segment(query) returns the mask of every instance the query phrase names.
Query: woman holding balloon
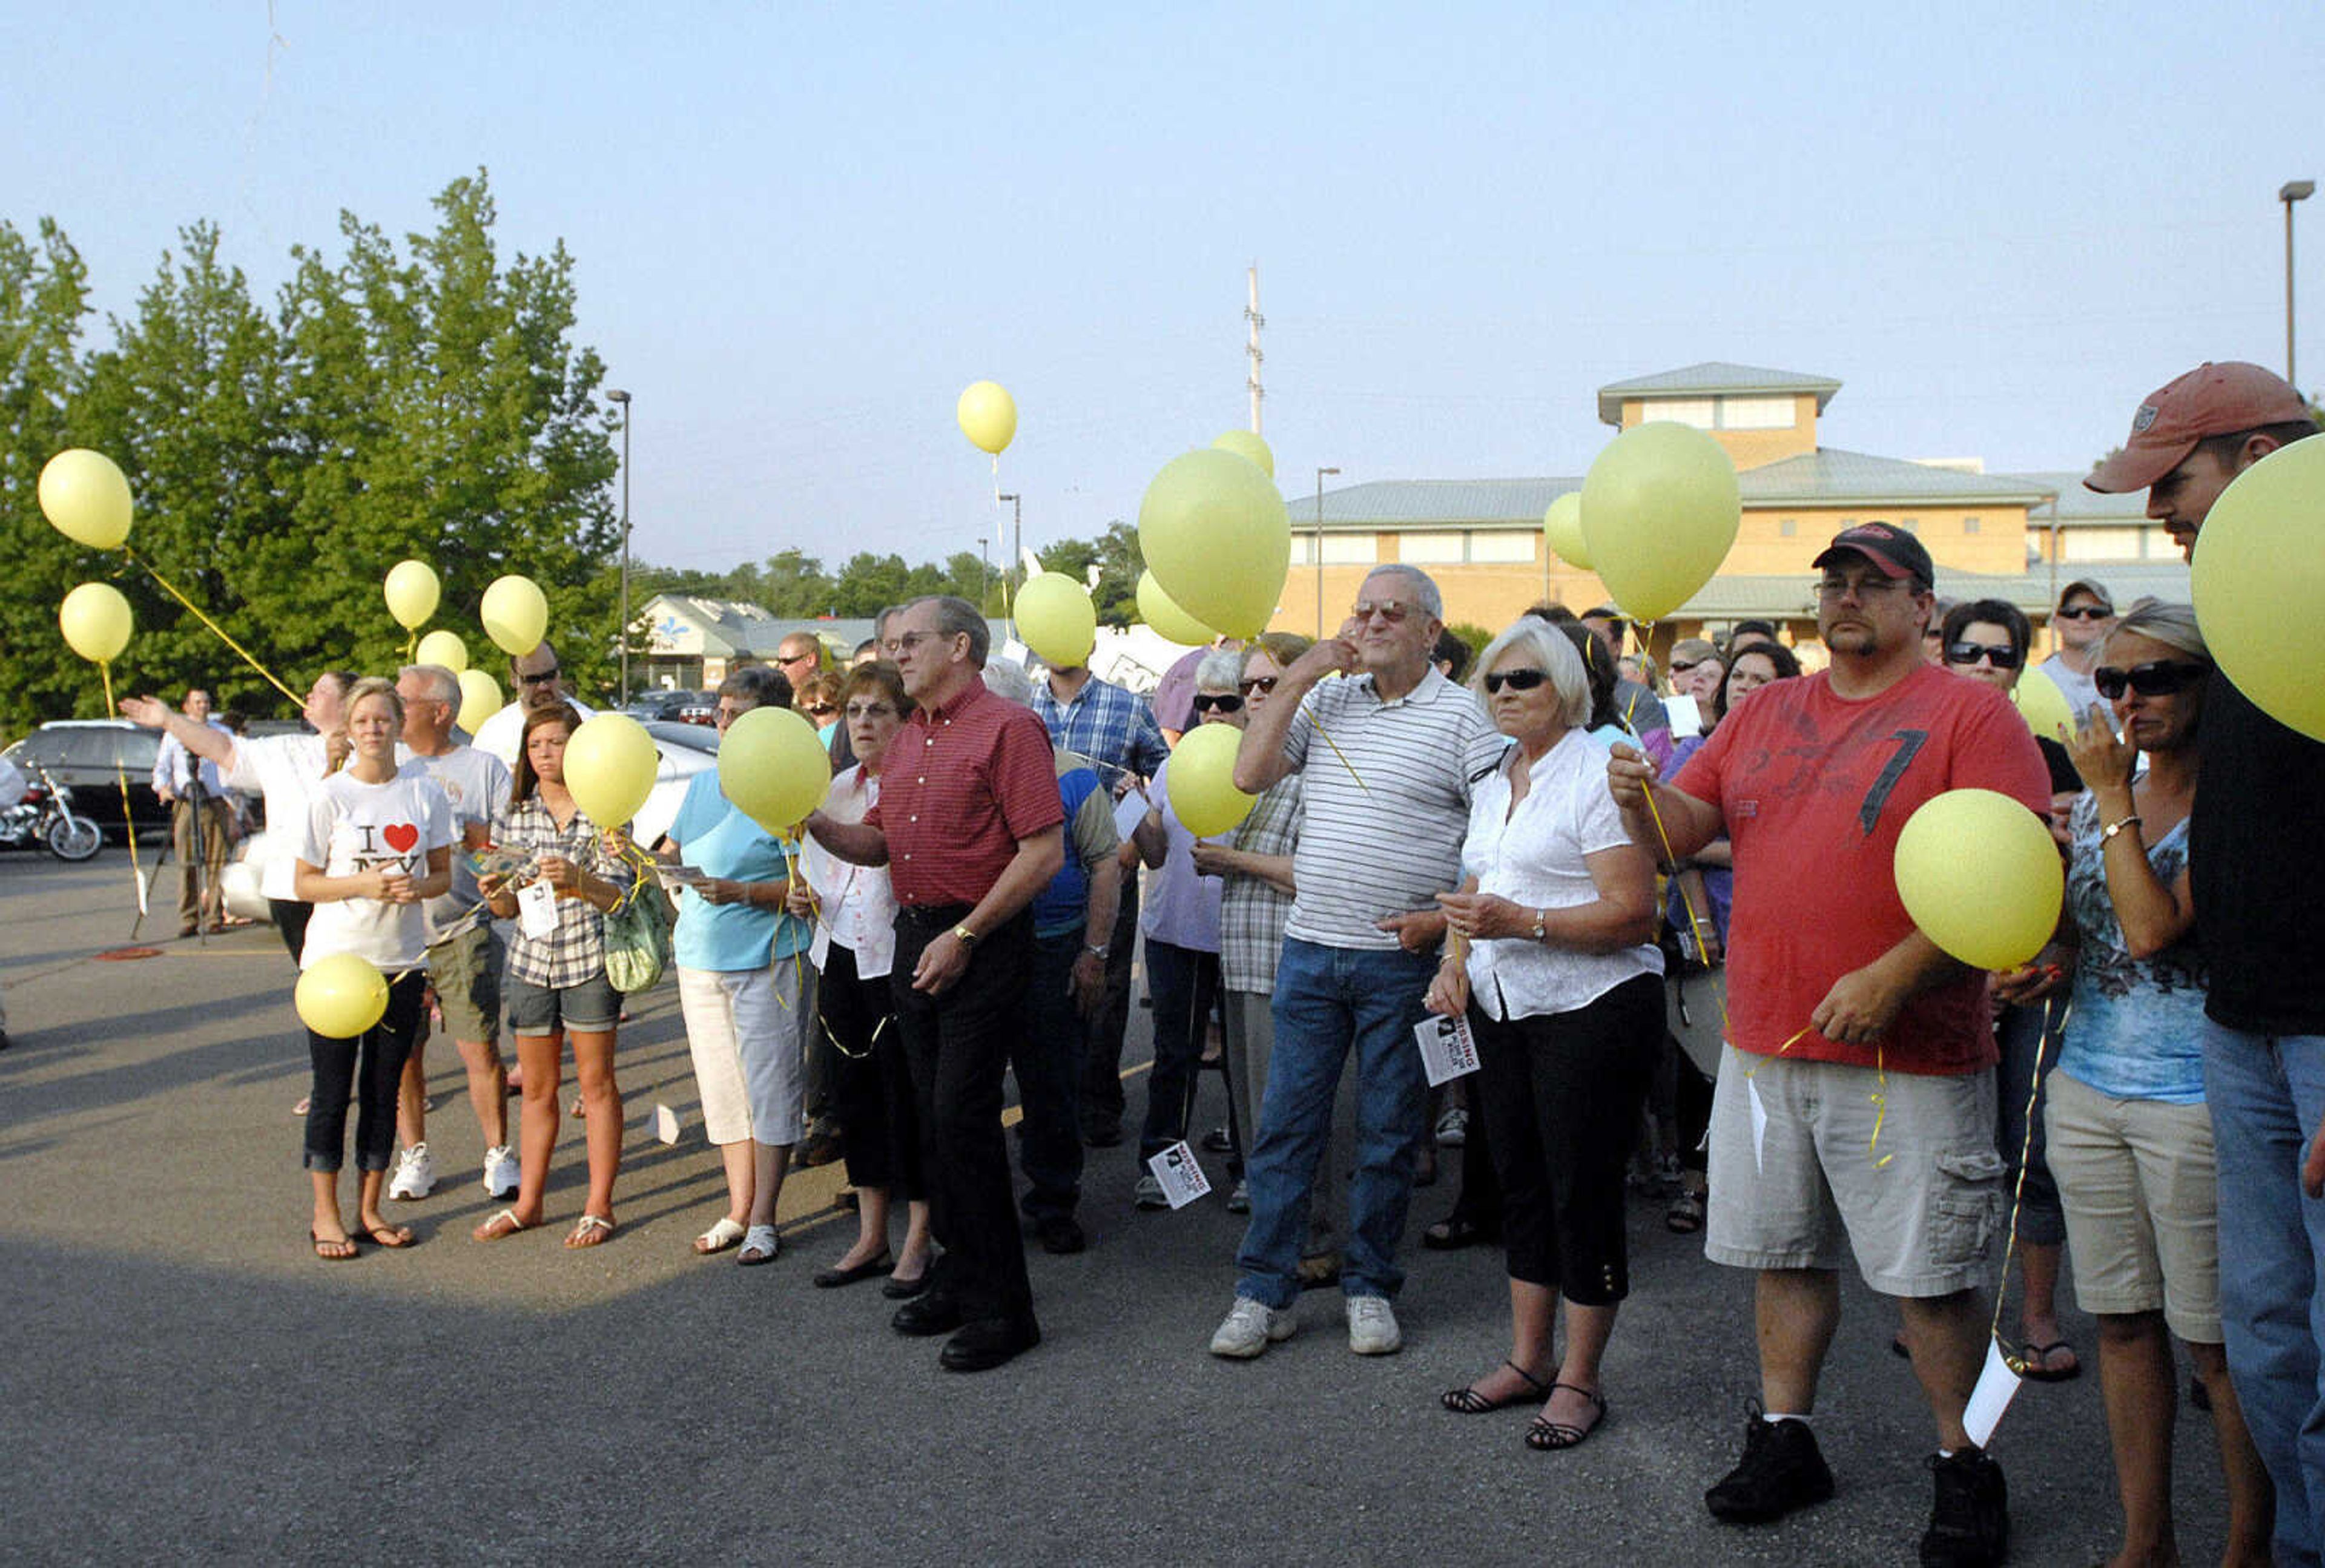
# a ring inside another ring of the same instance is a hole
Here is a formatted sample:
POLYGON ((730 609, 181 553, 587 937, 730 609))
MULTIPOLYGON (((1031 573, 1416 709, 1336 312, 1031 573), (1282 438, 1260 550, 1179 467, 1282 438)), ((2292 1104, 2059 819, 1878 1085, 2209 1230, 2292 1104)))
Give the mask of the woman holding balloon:
POLYGON ((299 898, 313 906, 301 957, 302 971, 315 971, 340 955, 354 955, 388 977, 384 1011, 375 1018, 337 1016, 343 995, 302 982, 299 1001, 309 1028, 313 1079, 303 1146, 314 1199, 310 1238, 319 1258, 341 1261, 355 1256, 357 1239, 395 1248, 411 1244, 412 1232, 384 1220, 379 1204, 394 1147, 397 1090, 420 1019, 426 985, 424 901, 449 890, 450 849, 459 840, 448 798, 433 780, 401 775, 394 754, 404 712, 392 682, 368 678, 355 683, 347 700, 348 760, 345 768, 321 782, 300 829, 293 882, 299 898), (337 1188, 351 1088, 357 1103, 357 1164, 361 1174, 357 1228, 343 1226, 337 1188))
POLYGON ((519 922, 509 952, 505 1005, 523 1076, 518 1197, 476 1229, 475 1239, 496 1240, 542 1223, 546 1180, 559 1127, 558 1095, 563 1044, 570 1038, 587 1112, 588 1191, 583 1213, 566 1240, 568 1248, 596 1247, 613 1234, 612 1192, 620 1164, 623 1113, 613 1065, 619 999, 606 974, 602 917, 625 896, 635 876, 620 859, 602 853, 603 830, 582 810, 566 784, 567 747, 581 721, 572 707, 561 701, 533 710, 524 720, 509 807, 495 820, 496 845, 526 859, 522 870, 479 877, 479 889, 496 916, 519 922))

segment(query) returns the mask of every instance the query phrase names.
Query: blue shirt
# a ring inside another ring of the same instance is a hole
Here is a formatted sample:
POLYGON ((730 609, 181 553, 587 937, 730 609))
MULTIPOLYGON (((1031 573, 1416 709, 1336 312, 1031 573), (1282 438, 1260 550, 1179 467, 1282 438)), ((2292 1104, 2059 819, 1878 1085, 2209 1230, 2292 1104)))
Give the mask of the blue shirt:
POLYGON ((1070 704, 1060 704, 1045 679, 1035 682, 1031 708, 1047 728, 1053 746, 1089 759, 1110 791, 1125 773, 1152 778, 1170 754, 1152 710, 1144 699, 1092 674, 1070 704))
MULTIPOLYGON (((713 972, 755 970, 806 950, 813 932, 809 923, 767 905, 711 904, 690 888, 681 892, 681 914, 673 938, 674 958, 681 967, 713 972)), ((705 770, 693 777, 668 835, 681 847, 681 862, 714 877, 746 881, 773 881, 791 875, 792 859, 779 841, 731 804, 719 791, 716 770, 705 770)))
MULTIPOLYGON (((2204 1100, 2200 1044, 2206 1001, 2204 970, 2193 934, 2148 960, 2131 957, 2107 888, 2096 796, 2084 793, 2069 819, 2074 840, 2065 896, 2081 938, 2058 1068, 2111 1098, 2194 1105, 2204 1100)), ((2188 863, 2189 822, 2183 820, 2147 849, 2149 864, 2166 886, 2174 882, 2188 863)))
POLYGON ((1089 876, 1073 840, 1071 827, 1085 802, 1102 787, 1094 770, 1078 765, 1059 775, 1059 785, 1069 827, 1064 860, 1061 869, 1031 905, 1036 937, 1051 937, 1083 927, 1087 921, 1089 876))

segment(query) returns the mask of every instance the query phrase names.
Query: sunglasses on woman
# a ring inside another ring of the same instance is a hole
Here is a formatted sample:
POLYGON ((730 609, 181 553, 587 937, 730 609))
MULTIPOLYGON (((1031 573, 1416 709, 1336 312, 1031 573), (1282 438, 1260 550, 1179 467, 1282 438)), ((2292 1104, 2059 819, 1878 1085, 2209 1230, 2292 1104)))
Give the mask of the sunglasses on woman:
POLYGON ((2126 688, 2143 696, 2160 697, 2181 692, 2211 670, 2209 663, 2160 661, 2144 663, 2126 669, 2104 665, 2093 671, 2093 682, 2099 694, 2110 701, 2122 698, 2126 688))
POLYGON ((1505 686, 1522 691, 1533 690, 1542 685, 1548 677, 1544 671, 1533 668, 1519 668, 1504 672, 1490 673, 1484 676, 1484 684, 1488 694, 1499 693, 1505 686))
POLYGON ((1192 700, 1193 710, 1199 714, 1212 710, 1232 714, 1244 707, 1244 700, 1240 695, 1227 694, 1199 693, 1192 700))
POLYGON ((1949 643, 1944 654, 1947 663, 1963 666, 1975 665, 1983 658, 1990 662, 1994 668, 2005 670, 2020 668, 2024 663, 2024 653, 2010 645, 1991 645, 1965 640, 1949 643))

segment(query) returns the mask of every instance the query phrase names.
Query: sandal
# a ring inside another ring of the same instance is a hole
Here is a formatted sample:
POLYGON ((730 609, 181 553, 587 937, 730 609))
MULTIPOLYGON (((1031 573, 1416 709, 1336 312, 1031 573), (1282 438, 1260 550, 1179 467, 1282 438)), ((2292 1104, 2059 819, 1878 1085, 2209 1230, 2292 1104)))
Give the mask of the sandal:
POLYGON ((615 1229, 615 1222, 608 1218, 584 1212, 563 1242, 568 1249, 577 1249, 597 1246, 611 1237, 615 1229))
POLYGON ((357 1243, 352 1236, 333 1239, 320 1237, 311 1227, 308 1234, 317 1257, 326 1261, 345 1261, 353 1259, 359 1255, 357 1243))
POLYGON ((1700 1233, 1704 1228, 1707 1213, 1705 1195, 1700 1192, 1683 1191, 1667 1208, 1664 1221, 1667 1230, 1680 1234, 1700 1233))
POLYGON ((735 1247, 746 1236, 746 1227, 730 1217, 724 1217, 693 1241, 693 1250, 699 1256, 710 1256, 735 1247))
POLYGON ((748 1227, 742 1248, 736 1260, 738 1266, 750 1266, 770 1263, 779 1256, 781 1249, 781 1237, 773 1224, 755 1224, 748 1227))
POLYGON ((1603 1424, 1608 1415, 1608 1403, 1603 1395, 1585 1390, 1574 1385, 1556 1381, 1551 1385, 1552 1390, 1565 1389, 1580 1395, 1596 1408, 1596 1418, 1589 1427, 1577 1427, 1567 1424, 1552 1422, 1545 1415, 1538 1415, 1530 1425, 1525 1435, 1526 1446, 1538 1451, 1561 1451, 1579 1446, 1603 1424))
POLYGON ((1423 1248, 1433 1250, 1454 1250, 1497 1239, 1497 1227, 1480 1222, 1457 1213, 1427 1228, 1422 1235, 1423 1248))
POLYGON ((1463 1415, 1479 1415, 1490 1413, 1526 1400, 1546 1398, 1554 1386, 1527 1372, 1512 1360, 1503 1362, 1524 1381, 1531 1391, 1514 1394, 1500 1398, 1493 1398, 1481 1394, 1472 1386, 1449 1390, 1440 1396, 1440 1403, 1446 1410, 1463 1415))
POLYGON ((495 1241, 532 1228, 519 1218, 513 1209, 505 1208, 486 1220, 472 1230, 472 1239, 484 1242, 495 1241))
POLYGON ((2025 1366, 2020 1375, 2028 1381, 2052 1383, 2070 1381, 2080 1377, 2082 1367, 2071 1343, 2062 1338, 2045 1344, 2028 1344, 2025 1352, 2025 1366), (2055 1369, 2050 1365, 2052 1357, 2061 1352, 2071 1359, 2068 1366, 2055 1369))
POLYGON ((416 1239, 410 1228, 402 1226, 372 1227, 365 1226, 349 1232, 354 1239, 392 1249, 400 1248, 412 1245, 416 1239))

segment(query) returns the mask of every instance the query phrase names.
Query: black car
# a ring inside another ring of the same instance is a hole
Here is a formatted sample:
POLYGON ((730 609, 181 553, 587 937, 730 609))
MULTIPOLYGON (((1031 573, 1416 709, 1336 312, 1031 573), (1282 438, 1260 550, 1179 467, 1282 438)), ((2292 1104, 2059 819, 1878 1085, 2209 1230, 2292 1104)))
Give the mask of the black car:
POLYGON ((125 834, 120 778, 126 777, 129 819, 139 831, 170 831, 172 809, 159 799, 152 784, 152 774, 159 751, 162 735, 123 720, 67 720, 46 723, 8 749, 6 755, 22 766, 36 763, 73 791, 75 812, 98 822, 110 839, 119 841, 125 834))
POLYGON ((667 721, 695 725, 716 726, 718 695, 714 691, 682 690, 649 691, 637 695, 624 711, 643 722, 667 721))

